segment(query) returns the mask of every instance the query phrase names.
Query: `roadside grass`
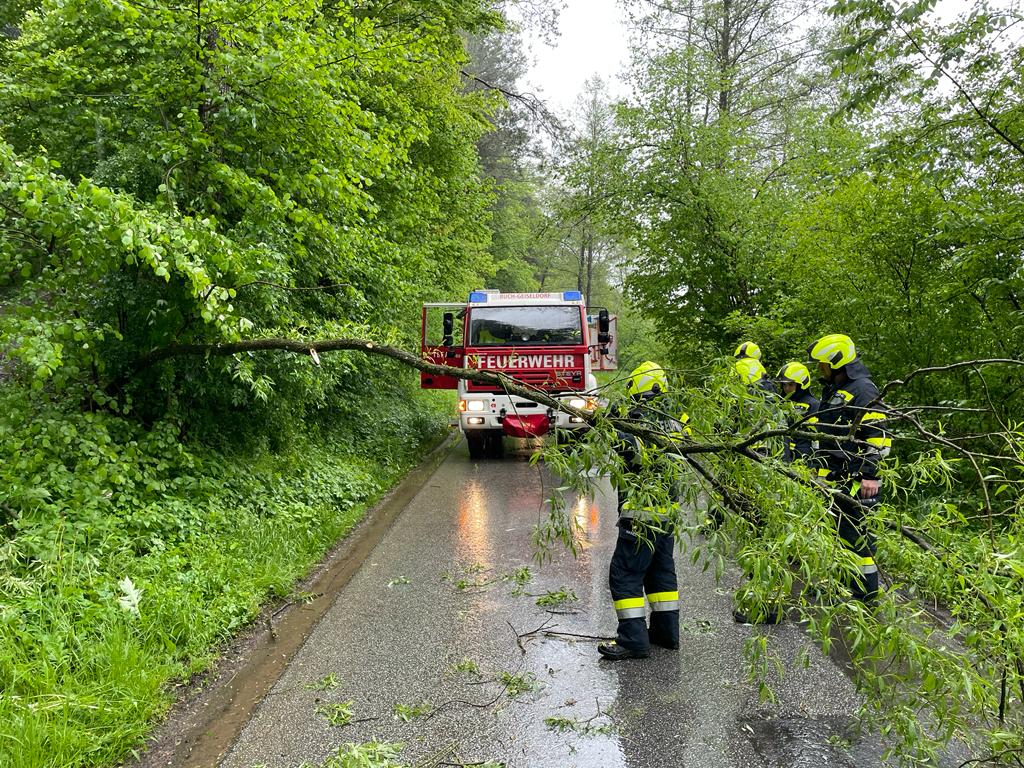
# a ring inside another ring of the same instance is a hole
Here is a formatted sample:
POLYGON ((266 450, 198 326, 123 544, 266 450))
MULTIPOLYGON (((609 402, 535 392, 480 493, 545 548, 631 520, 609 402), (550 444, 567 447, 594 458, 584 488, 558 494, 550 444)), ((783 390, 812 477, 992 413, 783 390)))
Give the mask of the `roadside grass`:
MULTIPOLYGON (((8 470, 0 469, 5 514, 0 514, 0 765, 4 768, 58 768, 116 765, 137 749, 157 718, 173 703, 175 686, 211 666, 223 644, 253 619, 268 600, 290 596, 295 583, 364 516, 366 509, 403 475, 442 434, 449 418, 449 402, 418 397, 371 440, 315 434, 281 454, 228 455, 200 447, 174 452, 166 442, 146 446, 136 434, 132 440, 97 439, 99 460, 87 463, 81 435, 106 434, 81 418, 77 432, 58 445, 45 430, 27 438, 0 424, 0 437, 8 470), (13 494, 35 492, 40 502, 31 506, 13 494), (7 516, 13 501, 19 501, 19 514, 7 516)), ((65 429, 55 415, 53 430, 65 429)))

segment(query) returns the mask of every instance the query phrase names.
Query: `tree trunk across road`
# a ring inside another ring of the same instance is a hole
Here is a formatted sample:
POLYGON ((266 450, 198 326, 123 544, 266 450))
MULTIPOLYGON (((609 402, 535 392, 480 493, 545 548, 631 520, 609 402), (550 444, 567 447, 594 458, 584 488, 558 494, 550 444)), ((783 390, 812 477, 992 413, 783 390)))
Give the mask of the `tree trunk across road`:
POLYGON ((682 647, 677 653, 654 648, 649 659, 614 663, 599 660, 595 640, 575 636, 614 636, 615 618, 607 588, 607 569, 615 538, 615 499, 607 480, 595 479, 595 498, 570 501, 585 538, 578 559, 562 552, 541 568, 532 559, 530 530, 545 514, 545 500, 560 483, 540 466, 531 466, 524 451, 502 461, 469 461, 462 441, 430 477, 342 591, 221 762, 222 768, 319 764, 341 744, 374 740, 405 743, 400 759, 411 765, 460 765, 493 760, 510 768, 652 766, 843 768, 882 764, 880 744, 855 738, 849 753, 829 744, 830 737, 845 735, 858 702, 851 684, 837 665, 820 654, 797 624, 761 630, 732 623, 729 597, 740 575, 730 570, 721 583, 685 554, 677 557, 681 603, 682 647), (744 641, 760 631, 771 631, 787 675, 773 684, 776 704, 759 704, 757 685, 748 681, 742 651, 744 641), (565 591, 579 599, 547 608, 536 604, 540 596, 565 591), (811 664, 805 669, 799 659, 806 650, 811 664))

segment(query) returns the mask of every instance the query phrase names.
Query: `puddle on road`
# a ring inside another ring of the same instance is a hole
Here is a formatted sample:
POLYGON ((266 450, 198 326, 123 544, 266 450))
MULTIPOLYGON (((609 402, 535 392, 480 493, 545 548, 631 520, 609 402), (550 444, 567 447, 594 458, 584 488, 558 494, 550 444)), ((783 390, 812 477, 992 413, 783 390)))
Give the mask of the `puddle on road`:
POLYGON ((764 768, 856 768, 856 764, 848 753, 841 747, 830 744, 830 739, 845 739, 849 737, 850 724, 846 717, 799 718, 787 717, 771 718, 754 716, 740 719, 739 737, 747 739, 754 750, 764 761, 764 768))

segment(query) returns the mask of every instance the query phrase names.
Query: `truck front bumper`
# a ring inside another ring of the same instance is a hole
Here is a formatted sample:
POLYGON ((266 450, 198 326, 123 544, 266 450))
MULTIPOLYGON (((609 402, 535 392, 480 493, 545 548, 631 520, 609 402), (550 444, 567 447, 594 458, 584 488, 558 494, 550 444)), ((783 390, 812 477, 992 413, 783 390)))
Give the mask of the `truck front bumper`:
POLYGON ((535 422, 541 417, 548 422, 548 431, 584 429, 588 426, 583 419, 560 411, 550 413, 546 407, 518 408, 505 407, 503 414, 498 406, 491 410, 487 402, 488 409, 484 411, 469 411, 460 413, 460 426, 463 431, 482 430, 505 430, 505 422, 507 417, 521 417, 512 421, 522 422, 526 421, 535 422))

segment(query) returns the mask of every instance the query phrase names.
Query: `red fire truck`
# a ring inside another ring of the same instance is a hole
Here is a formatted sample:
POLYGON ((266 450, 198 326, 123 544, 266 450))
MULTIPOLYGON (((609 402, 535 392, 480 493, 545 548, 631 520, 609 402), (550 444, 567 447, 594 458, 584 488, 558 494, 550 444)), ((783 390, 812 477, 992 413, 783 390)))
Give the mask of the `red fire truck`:
MULTIPOLYGON (((558 397, 574 407, 586 410, 595 408, 597 383, 592 371, 615 368, 613 326, 614 320, 605 309, 590 317, 580 291, 553 293, 503 293, 491 290, 473 291, 465 304, 425 304, 423 310, 422 356, 429 361, 450 366, 503 372, 521 383, 558 397)), ((585 427, 583 420, 524 398, 505 394, 500 387, 423 373, 420 378, 422 388, 457 389, 461 431, 465 432, 471 458, 499 457, 503 454, 503 437, 538 438, 553 430, 560 437, 585 427)))

